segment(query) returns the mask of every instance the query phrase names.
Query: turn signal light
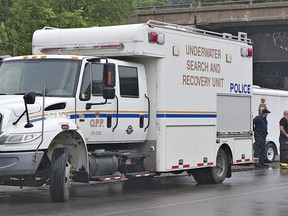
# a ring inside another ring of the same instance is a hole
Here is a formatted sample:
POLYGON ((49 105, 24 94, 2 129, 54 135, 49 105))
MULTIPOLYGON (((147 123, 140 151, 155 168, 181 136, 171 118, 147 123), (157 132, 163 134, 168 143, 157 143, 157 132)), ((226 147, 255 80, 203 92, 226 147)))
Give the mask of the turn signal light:
POLYGON ((62 130, 68 130, 69 129, 69 125, 65 124, 62 124, 61 127, 62 130))

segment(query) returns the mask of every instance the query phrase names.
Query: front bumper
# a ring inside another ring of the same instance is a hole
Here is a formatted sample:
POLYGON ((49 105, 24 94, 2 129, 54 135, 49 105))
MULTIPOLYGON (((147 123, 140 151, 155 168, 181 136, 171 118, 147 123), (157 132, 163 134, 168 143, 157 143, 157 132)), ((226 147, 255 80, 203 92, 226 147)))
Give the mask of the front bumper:
POLYGON ((37 160, 34 160, 35 152, 18 152, 0 153, 0 177, 11 176, 34 175, 44 155, 44 151, 38 151, 36 155, 37 160))

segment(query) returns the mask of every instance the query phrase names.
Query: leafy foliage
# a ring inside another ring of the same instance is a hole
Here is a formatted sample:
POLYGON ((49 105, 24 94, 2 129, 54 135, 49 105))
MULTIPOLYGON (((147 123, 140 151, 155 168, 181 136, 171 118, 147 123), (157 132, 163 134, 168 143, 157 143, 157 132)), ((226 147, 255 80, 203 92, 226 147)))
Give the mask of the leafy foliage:
POLYGON ((136 10, 135 0, 8 0, 0 0, 0 55, 10 55, 14 56, 19 55, 26 55, 31 53, 31 43, 33 32, 46 26, 60 27, 63 28, 79 27, 98 26, 122 24, 132 17, 136 10))

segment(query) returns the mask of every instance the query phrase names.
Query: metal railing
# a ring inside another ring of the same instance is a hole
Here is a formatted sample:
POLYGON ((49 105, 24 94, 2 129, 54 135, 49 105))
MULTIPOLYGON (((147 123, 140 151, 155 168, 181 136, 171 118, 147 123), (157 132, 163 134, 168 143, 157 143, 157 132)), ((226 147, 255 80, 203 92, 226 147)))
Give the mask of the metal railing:
POLYGON ((156 26, 160 28, 164 28, 173 30, 185 32, 190 33, 202 34, 203 35, 215 37, 220 37, 224 38, 228 40, 235 40, 243 42, 251 43, 251 39, 247 38, 247 33, 242 32, 238 32, 238 36, 235 36, 231 34, 227 33, 222 33, 216 32, 200 29, 193 27, 174 24, 163 22, 153 20, 149 20, 146 24, 152 26, 156 26))
POLYGON ((201 6, 210 6, 229 5, 250 4, 268 3, 275 2, 288 2, 288 0, 238 0, 224 1, 220 1, 220 0, 211 2, 207 2, 204 0, 199 0, 197 4, 193 4, 192 1, 190 4, 186 3, 174 4, 168 3, 164 5, 154 5, 148 6, 138 7, 138 10, 160 9, 177 8, 198 7, 201 6))

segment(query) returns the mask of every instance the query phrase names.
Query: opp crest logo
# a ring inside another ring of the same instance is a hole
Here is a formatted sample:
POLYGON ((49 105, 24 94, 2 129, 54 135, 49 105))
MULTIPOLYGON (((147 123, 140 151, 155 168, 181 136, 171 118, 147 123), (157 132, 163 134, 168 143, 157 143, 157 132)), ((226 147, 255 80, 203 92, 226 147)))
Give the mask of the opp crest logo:
POLYGON ((127 128, 126 133, 129 135, 134 131, 132 126, 130 124, 127 128))

